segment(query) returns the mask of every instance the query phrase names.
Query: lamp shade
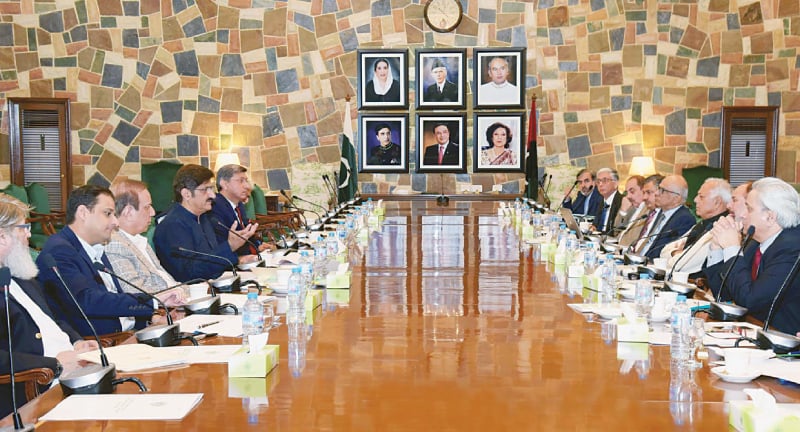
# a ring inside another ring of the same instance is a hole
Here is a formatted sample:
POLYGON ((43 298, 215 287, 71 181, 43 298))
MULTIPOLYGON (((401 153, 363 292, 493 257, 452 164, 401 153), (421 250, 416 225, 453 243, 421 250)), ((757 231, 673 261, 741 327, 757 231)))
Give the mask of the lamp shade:
POLYGON ((653 159, 650 157, 641 156, 637 157, 633 157, 630 167, 629 171, 629 175, 635 175, 648 176, 656 173, 653 159))
POLYGON ((240 161, 237 153, 233 153, 225 152, 221 152, 217 154, 215 165, 215 170, 219 170, 223 166, 230 164, 240 165, 240 161))

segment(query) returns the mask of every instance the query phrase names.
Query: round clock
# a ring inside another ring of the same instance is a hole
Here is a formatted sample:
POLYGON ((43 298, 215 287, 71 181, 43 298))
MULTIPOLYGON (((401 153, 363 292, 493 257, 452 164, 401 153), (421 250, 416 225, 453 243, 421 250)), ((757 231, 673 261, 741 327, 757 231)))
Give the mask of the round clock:
POLYGON ((443 33, 449 32, 453 30, 458 26, 462 19, 463 8, 460 0, 429 0, 424 7, 424 17, 427 24, 435 31, 443 33))

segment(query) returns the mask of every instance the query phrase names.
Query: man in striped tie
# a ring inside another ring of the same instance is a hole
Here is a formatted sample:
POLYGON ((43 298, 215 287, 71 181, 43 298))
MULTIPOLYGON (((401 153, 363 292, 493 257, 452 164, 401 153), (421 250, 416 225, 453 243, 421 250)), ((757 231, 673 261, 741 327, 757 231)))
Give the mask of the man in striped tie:
MULTIPOLYGON (((241 165, 229 164, 221 167, 217 172, 216 181, 219 193, 215 196, 212 212, 219 223, 216 223, 215 230, 218 242, 222 243, 228 239, 229 231, 224 227, 230 227, 236 222, 235 230, 241 230, 251 225, 251 221, 247 218, 244 203, 249 199, 252 188, 247 175, 247 169, 241 165)), ((255 255, 269 247, 269 243, 263 243, 253 235, 246 244, 235 251, 238 256, 255 255)))
POLYGON ((712 292, 722 301, 732 301, 748 309, 748 314, 756 319, 763 321, 770 317, 769 323, 780 331, 792 334, 800 331, 800 279, 790 274, 800 254, 800 197, 794 188, 782 180, 768 176, 755 182, 746 198, 747 214, 740 223, 730 216, 717 220, 712 231, 714 238, 706 272, 712 292), (741 247, 738 240, 741 227, 754 228, 753 241, 746 245, 740 258, 733 263, 733 259, 741 247), (725 273, 729 273, 723 288, 721 282, 725 273), (785 285, 782 293, 778 292, 785 285))

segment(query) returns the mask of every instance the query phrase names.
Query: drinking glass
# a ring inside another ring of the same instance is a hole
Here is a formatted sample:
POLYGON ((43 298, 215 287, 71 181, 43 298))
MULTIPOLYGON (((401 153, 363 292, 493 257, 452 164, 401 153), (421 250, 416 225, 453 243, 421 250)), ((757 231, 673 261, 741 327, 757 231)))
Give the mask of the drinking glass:
POLYGON ((269 331, 272 327, 276 326, 275 323, 275 316, 274 305, 271 303, 263 303, 264 317, 264 331, 269 331))
POLYGON ((701 318, 692 318, 690 321, 689 331, 690 345, 690 359, 688 363, 689 367, 694 369, 701 368, 703 364, 702 362, 696 359, 696 354, 698 349, 703 346, 703 341, 705 334, 705 321, 701 318))
POLYGON ((636 313, 638 317, 647 318, 652 310, 654 302, 654 294, 652 285, 648 281, 637 281, 634 300, 636 313))

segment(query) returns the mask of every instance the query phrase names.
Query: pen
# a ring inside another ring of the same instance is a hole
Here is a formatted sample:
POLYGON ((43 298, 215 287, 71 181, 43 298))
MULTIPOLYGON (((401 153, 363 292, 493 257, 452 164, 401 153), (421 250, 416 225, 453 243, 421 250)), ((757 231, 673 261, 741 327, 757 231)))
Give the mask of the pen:
POLYGON ((222 321, 214 321, 216 322, 211 322, 203 324, 197 326, 198 329, 204 328, 217 324, 218 324, 222 321))

